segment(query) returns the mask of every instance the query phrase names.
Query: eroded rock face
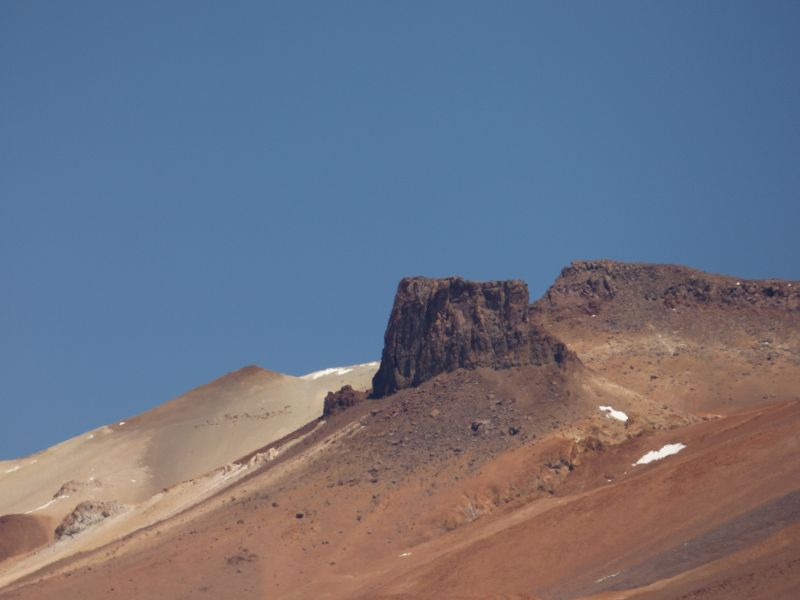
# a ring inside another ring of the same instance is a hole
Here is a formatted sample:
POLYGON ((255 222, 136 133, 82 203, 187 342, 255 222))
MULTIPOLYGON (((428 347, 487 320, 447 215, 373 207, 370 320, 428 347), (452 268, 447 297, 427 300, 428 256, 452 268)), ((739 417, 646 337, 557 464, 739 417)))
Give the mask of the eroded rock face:
POLYGON ((367 398, 368 392, 354 390, 351 385, 346 385, 336 392, 328 392, 324 400, 323 417, 327 417, 341 412, 361 402, 367 398))
POLYGON ((380 368, 373 380, 373 396, 380 397, 400 389, 415 386, 439 374, 462 368, 471 369, 481 367, 500 369, 518 366, 563 363, 571 355, 564 344, 545 333, 530 321, 528 311, 529 296, 526 283, 518 280, 483 282, 474 282, 455 277, 440 279, 412 277, 400 281, 386 332, 380 368))
POLYGON ((80 533, 86 529, 104 520, 125 510, 125 506, 116 501, 88 501, 78 504, 72 512, 63 519, 62 523, 55 529, 55 535, 57 539, 74 536, 80 533))

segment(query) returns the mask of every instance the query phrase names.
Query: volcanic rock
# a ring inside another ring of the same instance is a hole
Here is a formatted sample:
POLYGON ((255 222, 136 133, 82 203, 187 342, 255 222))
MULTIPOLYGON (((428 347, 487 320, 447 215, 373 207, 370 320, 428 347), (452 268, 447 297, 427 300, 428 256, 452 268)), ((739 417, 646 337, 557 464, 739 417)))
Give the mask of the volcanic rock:
POLYGON ((529 365, 562 364, 572 355, 563 343, 549 335, 530 321, 528 311, 529 294, 526 284, 518 280, 482 282, 471 282, 458 277, 439 279, 412 277, 400 281, 385 336, 381 365, 373 380, 373 397, 380 397, 408 387, 413 387, 439 374, 461 368, 470 369, 485 367, 500 369, 529 365))
POLYGON ((354 390, 351 385, 346 385, 336 392, 328 392, 324 400, 323 417, 327 417, 339 413, 356 404, 366 399, 369 392, 354 390))
POLYGON ((619 262, 608 260, 575 261, 563 269, 558 279, 537 304, 540 310, 550 311, 577 306, 588 313, 596 314, 618 296, 622 296, 629 310, 638 309, 643 302, 670 309, 680 306, 694 307, 713 306, 721 308, 752 308, 800 311, 800 285, 796 282, 780 280, 748 280, 702 272, 692 268, 676 265, 619 262))

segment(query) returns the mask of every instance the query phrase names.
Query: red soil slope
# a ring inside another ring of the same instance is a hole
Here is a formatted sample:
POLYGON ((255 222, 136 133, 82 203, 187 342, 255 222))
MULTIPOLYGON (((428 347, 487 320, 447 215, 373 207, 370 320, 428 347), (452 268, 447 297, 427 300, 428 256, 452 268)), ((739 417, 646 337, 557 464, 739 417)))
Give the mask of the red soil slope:
POLYGON ((7 559, 43 546, 53 540, 52 523, 47 519, 30 515, 18 514, 0 516, 0 563, 7 559))

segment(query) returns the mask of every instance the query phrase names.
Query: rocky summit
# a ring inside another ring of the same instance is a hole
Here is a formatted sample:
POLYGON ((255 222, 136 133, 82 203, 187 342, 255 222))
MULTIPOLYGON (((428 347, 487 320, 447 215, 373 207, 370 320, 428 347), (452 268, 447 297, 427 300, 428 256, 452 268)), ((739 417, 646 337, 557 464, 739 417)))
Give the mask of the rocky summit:
POLYGON ((485 367, 500 369, 529 365, 562 364, 570 354, 565 345, 532 323, 529 317, 529 295, 527 285, 519 280, 475 282, 456 277, 438 279, 413 277, 401 279, 386 331, 380 367, 373 380, 373 396, 381 397, 401 389, 416 386, 440 374, 461 368, 470 369, 485 367))

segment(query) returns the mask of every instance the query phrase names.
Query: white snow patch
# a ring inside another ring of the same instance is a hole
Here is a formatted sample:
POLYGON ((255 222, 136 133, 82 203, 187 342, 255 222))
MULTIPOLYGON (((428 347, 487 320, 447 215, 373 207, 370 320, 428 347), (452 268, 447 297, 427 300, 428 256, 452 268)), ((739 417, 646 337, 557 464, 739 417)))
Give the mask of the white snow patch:
POLYGON ((648 464, 654 461, 660 460, 668 456, 676 454, 686 447, 683 443, 676 443, 674 444, 667 444, 657 451, 650 451, 643 456, 635 463, 631 466, 636 466, 642 464, 648 464))
POLYGON ((118 424, 118 426, 122 426, 126 424, 126 421, 120 421, 118 424))
POLYGON ((34 459, 28 463, 32 465, 38 463, 38 459, 34 459))
POLYGON ((329 368, 314 372, 301 376, 302 379, 308 379, 315 380, 322 377, 330 375, 343 375, 353 371, 354 368, 361 367, 374 367, 379 365, 378 360, 349 367, 341 367, 329 368))
POLYGON ((411 555, 411 552, 405 552, 401 554, 400 553, 399 557, 406 557, 411 555))
POLYGON ((340 368, 330 368, 311 373, 302 377, 304 379, 308 379, 315 380, 322 377, 330 375, 343 375, 352 371, 352 368, 338 367, 340 368))
POLYGON ((22 467, 19 465, 17 465, 5 471, 6 474, 12 473, 17 471, 22 467))
POLYGON ((91 434, 87 436, 87 440, 88 439, 90 440, 95 438, 95 435, 93 434, 91 434))
POLYGON ((605 412, 607 418, 612 418, 623 422, 627 422, 628 418, 627 414, 621 411, 616 410, 610 406, 598 406, 599 410, 605 412))

